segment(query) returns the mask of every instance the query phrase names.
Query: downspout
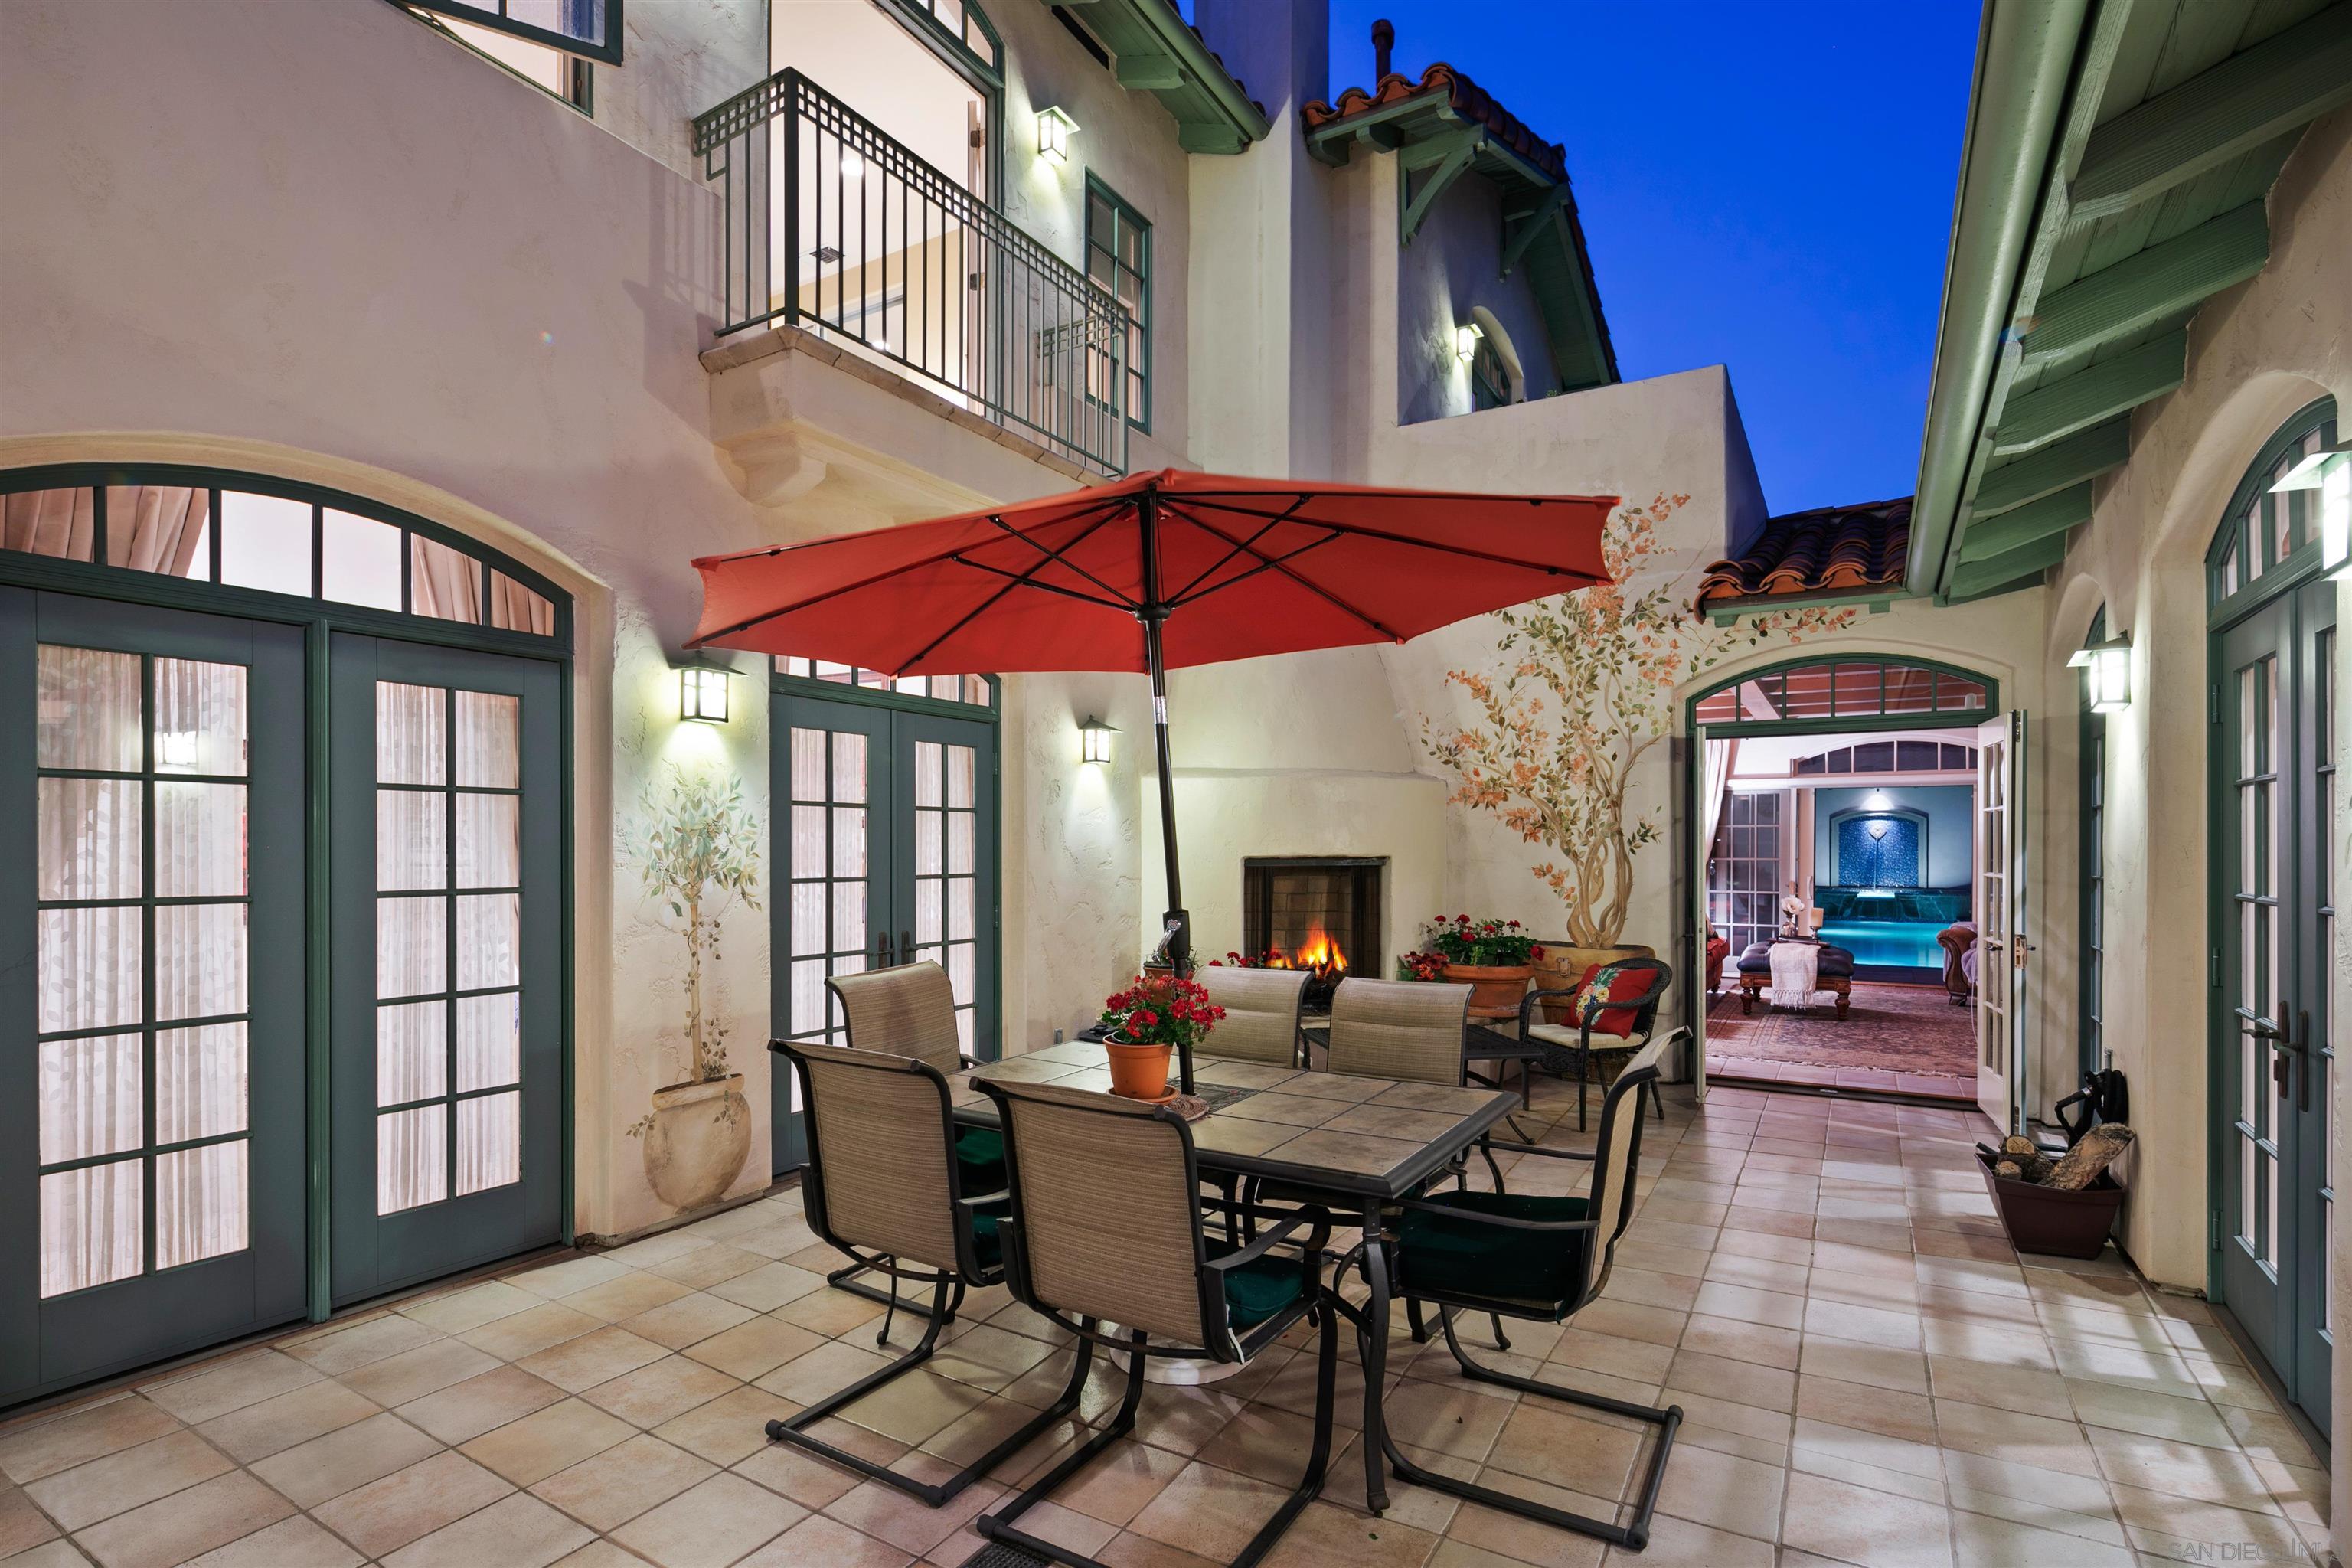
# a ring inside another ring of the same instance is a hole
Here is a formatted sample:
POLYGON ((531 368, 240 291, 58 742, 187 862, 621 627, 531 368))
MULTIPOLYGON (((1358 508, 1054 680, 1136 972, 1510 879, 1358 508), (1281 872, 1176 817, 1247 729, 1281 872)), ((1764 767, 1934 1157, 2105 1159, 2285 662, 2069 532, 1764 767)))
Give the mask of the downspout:
POLYGON ((2061 114, 2073 77, 2090 0, 1986 0, 1958 187, 1906 576, 1907 593, 1933 595, 1944 575, 1973 458, 1983 435, 1987 396, 2009 339, 2021 269, 2032 239, 2055 151, 2061 114))

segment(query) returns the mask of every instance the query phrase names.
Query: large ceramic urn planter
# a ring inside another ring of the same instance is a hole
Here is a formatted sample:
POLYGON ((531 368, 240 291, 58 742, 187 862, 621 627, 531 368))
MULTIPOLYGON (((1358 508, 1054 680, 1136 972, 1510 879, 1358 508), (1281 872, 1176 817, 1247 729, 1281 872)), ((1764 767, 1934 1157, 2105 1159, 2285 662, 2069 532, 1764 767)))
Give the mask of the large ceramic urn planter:
POLYGON ((1110 1092, 1127 1098, 1155 1102, 1168 1098, 1169 1063, 1173 1047, 1166 1043, 1139 1044, 1112 1040, 1104 1042, 1111 1078, 1110 1092))
POLYGON ((1472 985, 1471 1007, 1476 1009, 1516 1012, 1536 970, 1532 963, 1515 965, 1480 965, 1447 964, 1444 977, 1450 983, 1472 985))
POLYGON ((649 1184, 664 1202, 680 1212, 700 1208, 719 1200, 740 1173, 751 1144, 751 1117, 740 1073, 720 1079, 670 1086, 653 1092, 650 1122, 644 1135, 644 1164, 649 1184))
MULTIPOLYGON (((1536 982, 1538 990, 1572 990, 1587 972, 1596 966, 1635 958, 1654 957, 1654 949, 1645 943, 1591 948, 1546 945, 1544 960, 1537 966, 1536 982)), ((1569 998, 1562 997, 1543 1001, 1538 1006, 1546 1023, 1563 1024, 1569 1021, 1569 998)))

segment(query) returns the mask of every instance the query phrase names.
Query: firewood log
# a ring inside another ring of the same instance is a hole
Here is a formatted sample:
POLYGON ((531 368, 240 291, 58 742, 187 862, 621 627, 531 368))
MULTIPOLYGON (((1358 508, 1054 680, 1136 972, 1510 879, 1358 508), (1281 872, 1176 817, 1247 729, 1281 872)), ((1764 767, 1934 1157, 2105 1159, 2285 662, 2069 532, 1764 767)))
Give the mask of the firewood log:
POLYGON ((2020 1167, 2021 1179, 2036 1183, 2045 1182, 2053 1167, 2053 1163, 2030 1138, 2013 1133, 2003 1140, 2001 1152, 2004 1158, 2016 1163, 2020 1167))
POLYGON ((2023 1180, 2021 1169, 2016 1162, 2005 1159, 1996 1163, 1992 1170, 1996 1177, 2002 1180, 2023 1180))
POLYGON ((2103 1122, 2085 1132, 2081 1140, 2058 1161, 2043 1184, 2061 1190, 2080 1190, 2090 1186, 2113 1161, 2130 1146, 2136 1135, 2127 1125, 2103 1122))

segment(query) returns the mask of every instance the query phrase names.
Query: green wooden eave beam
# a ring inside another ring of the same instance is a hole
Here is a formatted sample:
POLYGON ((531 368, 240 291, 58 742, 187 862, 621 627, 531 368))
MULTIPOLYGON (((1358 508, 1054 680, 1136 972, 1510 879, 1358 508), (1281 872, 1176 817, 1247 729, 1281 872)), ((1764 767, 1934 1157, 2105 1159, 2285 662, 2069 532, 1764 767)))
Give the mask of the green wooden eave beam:
POLYGON ((2347 103, 2352 103, 2352 0, 2339 1, 2302 22, 2117 116, 2093 132, 2068 194, 2076 221, 2110 216, 2128 209, 2347 103))
POLYGON ((2104 422, 2178 387, 2185 377, 2186 329, 2168 333, 2138 347, 2056 378, 2007 399, 1993 436, 1994 451, 2005 455, 2029 450, 2104 422))
POLYGON ((2257 274, 2267 260, 2269 237, 2264 204, 2258 200, 2224 213, 2166 242, 2145 249, 2047 295, 2039 302, 2034 325, 2021 342, 2027 367, 2042 368, 2095 350, 2098 346, 2188 311, 2211 294, 2257 274))
POLYGON ((1166 0, 1044 0, 1051 8, 1078 8, 1089 31, 1113 53, 1118 79, 1127 88, 1152 92, 1178 121, 1180 145, 1191 153, 1234 154, 1270 133, 1271 124, 1244 90, 1166 0))
POLYGON ((1976 562, 1963 562, 1952 574, 1948 596, 1954 599, 1971 598, 2015 587, 2031 586, 2030 580, 2063 559, 2066 544, 2063 533, 2046 537, 2008 552, 1976 562))
POLYGON ((1452 139, 1424 142, 1406 148, 1401 155, 1400 176, 1410 191, 1410 176, 1416 165, 1428 167, 1418 190, 1412 192, 1401 213, 1401 244, 1409 246, 1437 201, 1450 185, 1470 166, 1488 140, 1483 128, 1465 129, 1452 139))
POLYGON ((2086 480, 1996 516, 1971 523, 1961 536, 1958 555, 1963 564, 1992 558, 2068 530, 2089 520, 2092 510, 2092 483, 2086 480))
POLYGON ((1570 186, 1562 181, 1546 191, 1532 210, 1518 217, 1506 216, 1504 240, 1499 269, 1500 276, 1507 277, 1533 242, 1562 214, 1570 198, 1570 186))
POLYGON ((2128 419, 2119 418, 2035 451, 2011 463, 1990 469, 1979 486, 1969 526, 1974 527, 1979 520, 2011 510, 2122 466, 2129 457, 2128 419))

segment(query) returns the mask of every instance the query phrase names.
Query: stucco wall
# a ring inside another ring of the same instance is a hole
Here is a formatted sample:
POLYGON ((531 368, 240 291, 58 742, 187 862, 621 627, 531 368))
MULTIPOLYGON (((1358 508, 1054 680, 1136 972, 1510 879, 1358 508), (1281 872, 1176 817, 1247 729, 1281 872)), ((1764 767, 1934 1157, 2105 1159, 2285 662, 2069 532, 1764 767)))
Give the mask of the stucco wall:
MULTIPOLYGON (((2323 393, 2352 406, 2352 112, 2340 111, 2308 131, 2270 192, 2271 258, 2261 275, 2210 300, 2191 323, 2187 382, 2134 416, 2131 462, 2098 486, 2092 522, 2077 532, 2052 592, 2056 609, 2043 628, 2043 664, 2054 671, 2102 602, 2112 631, 2132 635, 2134 704, 2106 721, 2106 919, 2105 1041, 2129 1079, 2140 1144, 2124 1174, 2133 1188, 2122 1235, 2136 1261, 2158 1281, 2194 1290, 2206 1285, 2207 1080, 2207 650, 2202 557, 2253 454, 2287 416, 2323 393)), ((2049 781, 2067 850, 2061 876, 2054 857, 2042 945, 2074 954, 2077 944, 2071 841, 2077 824, 2073 772, 2049 781)), ((2334 1016, 2352 1016, 2352 945, 2337 943, 2334 1016)), ((2345 731, 2341 690, 2352 678, 2352 641, 2338 637, 2338 736, 2345 731)), ((2328 844, 2339 888, 2352 872, 2352 838, 2328 844)), ((2071 1052, 2075 1012, 2070 997, 2052 1048, 2071 1052)), ((2336 1300, 2352 1289, 2352 1264, 2336 1260, 2336 1300)), ((2072 686, 2060 708, 2071 737, 2072 686)), ((2336 1125, 2343 1127, 2345 1091, 2339 1079, 2336 1125)))

